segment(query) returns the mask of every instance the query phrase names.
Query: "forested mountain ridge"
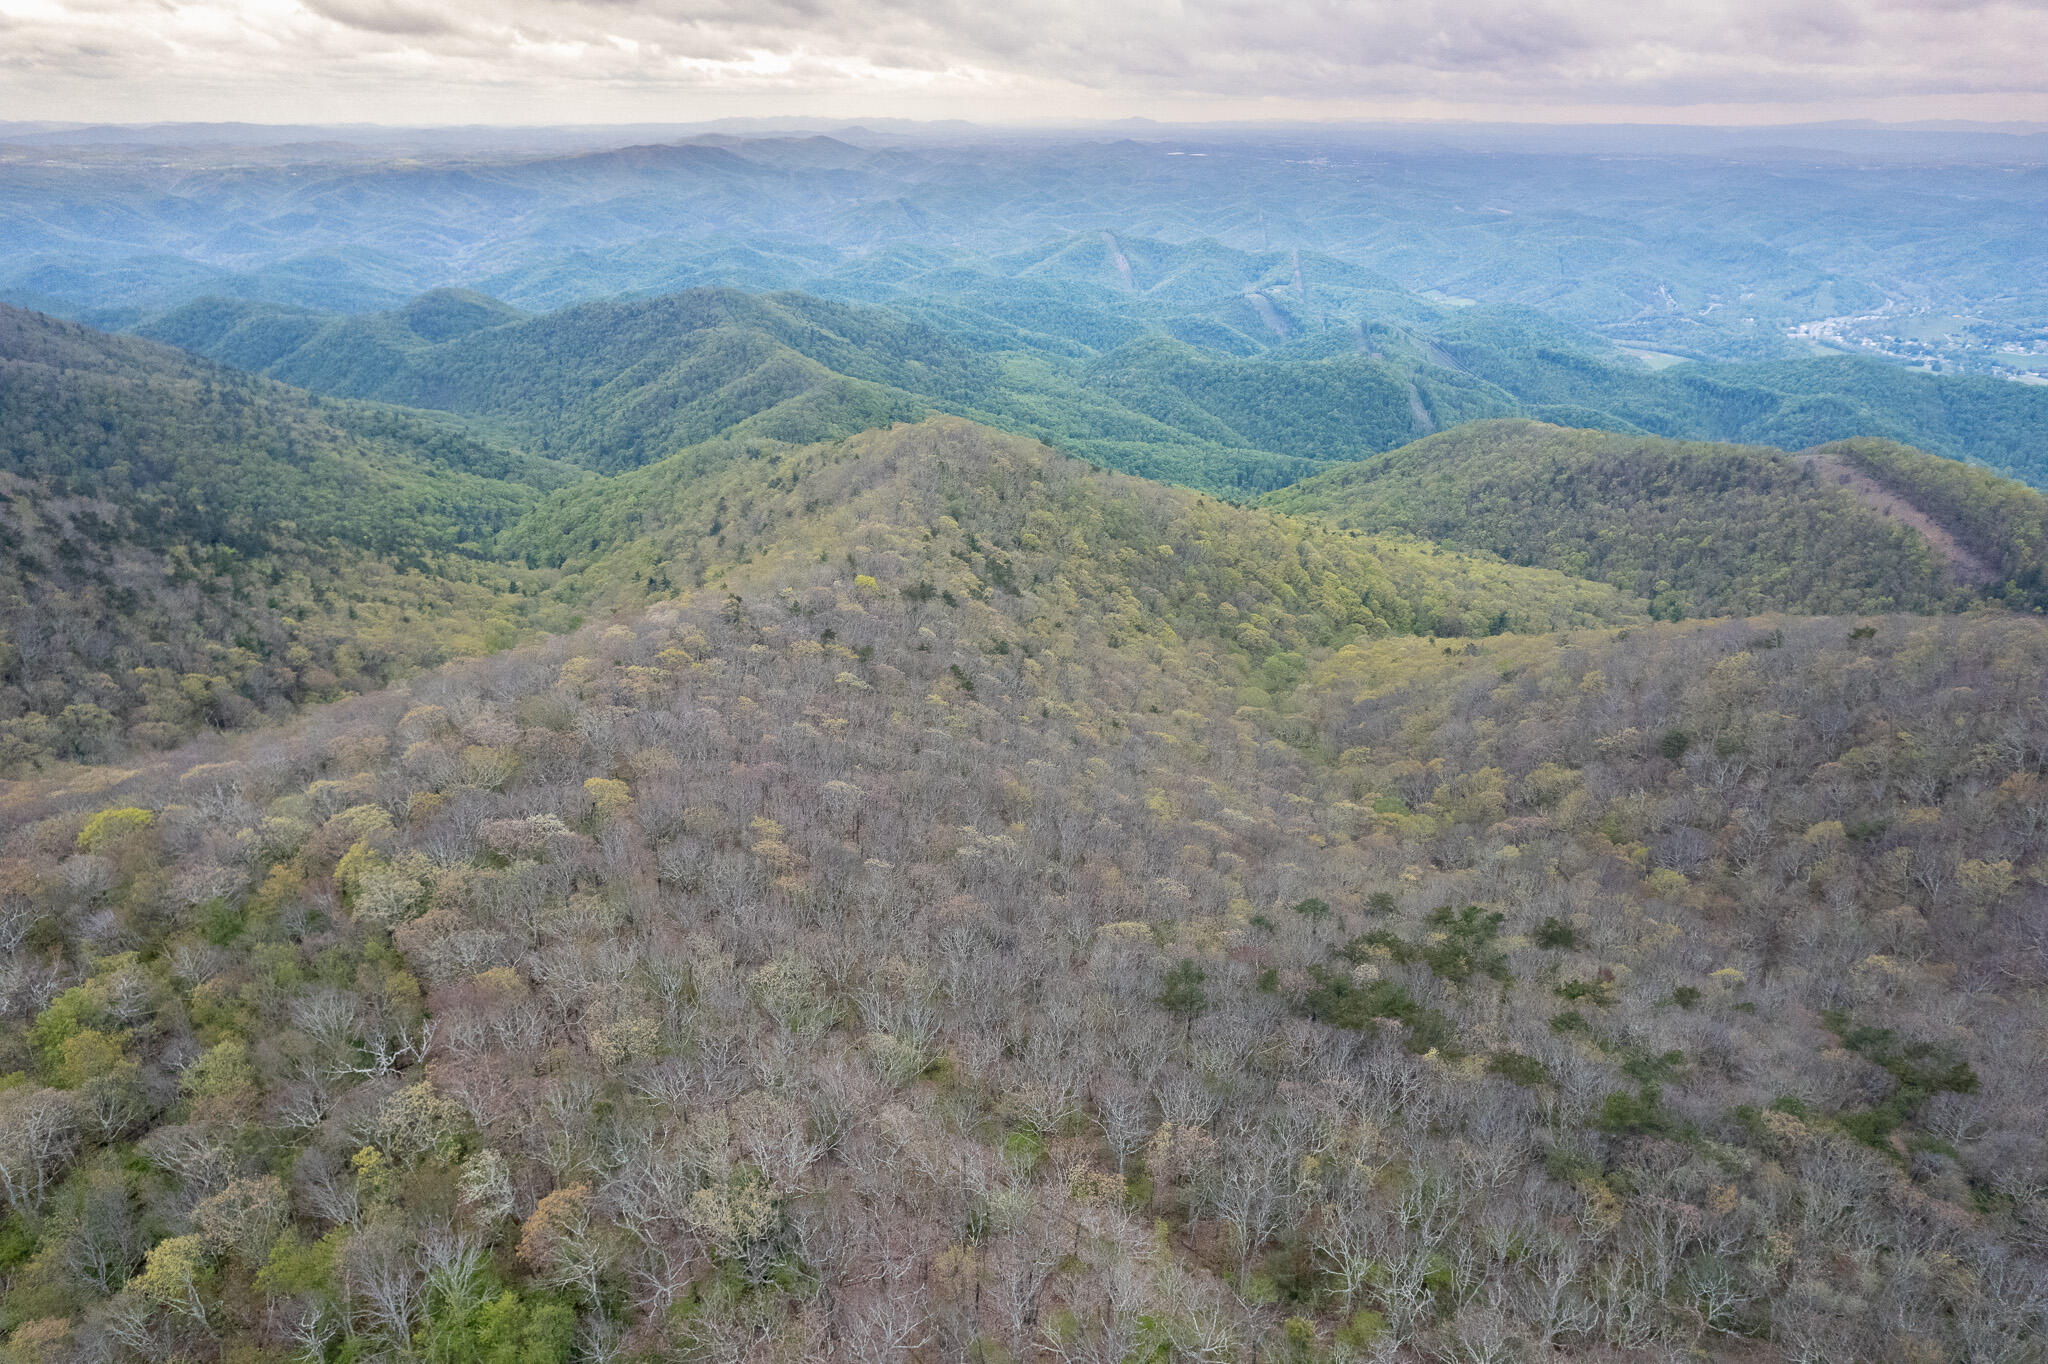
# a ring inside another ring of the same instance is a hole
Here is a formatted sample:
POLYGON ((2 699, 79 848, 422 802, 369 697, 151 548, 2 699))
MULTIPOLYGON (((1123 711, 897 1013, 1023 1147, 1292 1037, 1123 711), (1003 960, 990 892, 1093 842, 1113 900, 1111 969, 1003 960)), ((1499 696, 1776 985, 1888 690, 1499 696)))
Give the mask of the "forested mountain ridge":
POLYGON ((1763 444, 1794 450, 1846 438, 1876 438, 1906 443, 1955 460, 1971 460, 2038 488, 2048 483, 2048 388, 1970 375, 1935 375, 1863 358, 1842 356, 1752 364, 1682 365, 1652 373, 1590 357, 1580 350, 1500 335, 1489 325, 1475 335, 1442 337, 1436 343, 1456 364, 1514 394, 1533 416, 1563 424, 1628 429, 1675 438, 1763 444))
MULTIPOLYGON (((0 761, 15 772, 55 759, 101 760, 207 729, 248 724, 451 657, 500 647, 533 628, 562 628, 578 610, 644 602, 720 559, 721 528, 705 492, 750 506, 758 465, 714 477, 735 451, 778 448, 774 432, 802 438, 876 426, 925 404, 906 390, 842 376, 770 336, 770 327, 845 368, 879 372, 884 331, 866 316, 854 343, 818 323, 852 313, 838 305, 709 294, 525 321, 472 297, 441 295, 377 323, 384 335, 412 338, 370 391, 418 398, 442 370, 413 363, 421 351, 469 366, 462 394, 485 393, 495 427, 631 461, 740 416, 725 444, 699 445, 645 479, 593 480, 588 495, 544 504, 545 490, 579 479, 568 466, 480 440, 432 414, 322 399, 132 338, 118 338, 16 309, 0 314, 7 468, 6 619, 0 627, 0 761), (708 546, 680 560, 636 545, 640 517, 667 513, 646 497, 688 482, 708 546), (673 400, 693 382, 690 365, 713 369, 731 355, 766 359, 689 410, 673 400), (623 320, 632 324, 605 355, 643 357, 618 377, 574 363, 623 320), (521 338, 487 367, 456 348, 509 333, 521 338), (570 398, 595 385, 609 398, 576 408, 570 398), (689 323, 712 339, 693 347, 689 323), (730 326, 735 309, 758 325, 730 326)), ((1561 581, 1534 593, 1476 591, 1471 580, 1489 573, 1442 562, 1429 590, 1412 592, 1382 625, 1477 633, 1552 618, 1544 598, 1586 596, 1561 581)), ((990 364, 909 324, 932 348, 932 364, 901 368, 911 383, 957 394, 993 373, 990 364)), ((322 351, 317 337, 294 357, 344 356, 359 376, 374 347, 322 351)), ((1342 590, 1368 595, 1362 560, 1347 549, 1342 590)))
POLYGON ((527 594, 546 578, 490 560, 495 536, 551 489, 578 478, 577 471, 488 444, 435 417, 322 399, 133 338, 114 337, 23 310, 0 308, 0 672, 0 764, 11 771, 54 758, 94 759, 174 741, 197 728, 241 724, 302 702, 380 685, 395 675, 570 621, 527 594))
POLYGON ((1319 460, 1261 450, 1226 431, 1185 431, 1088 389, 1080 372, 1031 355, 1007 360, 896 312, 793 294, 752 295, 729 289, 700 289, 649 300, 587 304, 434 342, 413 335, 400 314, 319 319, 265 305, 198 302, 148 324, 152 336, 205 354, 231 355, 269 374, 325 392, 397 401, 464 414, 493 430, 608 473, 632 468, 717 436, 754 436, 799 443, 846 435, 939 410, 994 421, 1121 467, 1216 489, 1270 486, 1322 466, 1319 460))
POLYGON ((488 327, 520 320, 531 315, 478 294, 449 289, 425 293, 392 312, 350 316, 310 308, 213 298, 199 299, 134 330, 137 334, 240 368, 309 388, 370 390, 389 381, 414 351, 488 327))
POLYGON ((933 398, 959 405, 987 398, 998 380, 992 365, 891 314, 796 296, 755 296, 728 290, 697 290, 640 303, 588 303, 537 319, 515 315, 497 324, 431 337, 409 325, 413 309, 364 319, 289 313, 267 307, 210 302, 190 305, 147 329, 157 339, 205 354, 220 354, 304 388, 480 417, 536 448, 607 473, 631 468, 727 432, 800 440, 826 438, 922 415, 933 398))
MULTIPOLYGON (((928 318, 940 330, 1028 349, 1067 353, 1104 353, 1151 330, 1223 355, 1248 356, 1285 347, 1337 327, 1349 340, 1352 321, 1371 322, 1376 337, 1392 330, 1435 330, 1450 310, 1357 265, 1314 252, 1234 249, 1210 237, 1178 242, 1123 232, 1105 231, 1060 236, 1026 249, 989 256, 958 248, 896 247, 853 259, 802 284, 810 293, 889 306, 928 318)), ((1619 356, 1606 342, 1584 330, 1553 323, 1575 346, 1619 356)))
POLYGON ((1039 443, 954 418, 935 419, 798 450, 741 441, 716 444, 613 479, 557 492, 505 536, 504 550, 562 575, 556 594, 582 608, 637 604, 652 592, 753 581, 792 558, 860 563, 873 554, 924 564, 932 592, 948 573, 970 573, 969 595, 1015 598, 1057 615, 1087 601, 1086 615, 1108 624, 1108 647, 1117 647, 1119 619, 1137 634, 1164 626, 1187 637, 1221 639, 1255 672, 1273 655, 1391 631, 1457 637, 1512 630, 1541 631, 1643 620, 1641 603, 1598 583, 1467 557, 1399 536, 1361 536, 1125 475, 1102 472, 1039 443))
MULTIPOLYGON (((176 316, 188 340, 244 356, 270 346, 293 377, 456 408, 486 440, 430 414, 323 400, 154 346, 15 310, 6 314, 10 491, 7 763, 108 755, 390 679, 423 663, 503 645, 524 630, 660 597, 759 543, 759 526, 726 525, 727 511, 771 495, 790 527, 810 524, 811 502, 758 482, 775 451, 948 407, 997 406, 1003 425, 1108 431, 1130 441, 1059 441, 1094 458, 1147 469, 1194 451, 1198 467, 1262 479, 1329 466, 1251 446, 1359 456, 1413 433, 1420 393, 1442 410, 1483 391, 1438 386, 1449 372, 1392 331, 1381 344, 1411 349, 1398 363, 1344 355, 1286 361, 1218 356, 1161 336, 1123 344, 1075 378, 1035 376, 893 314, 804 298, 703 292, 528 318, 474 295, 434 294, 397 313, 359 320, 200 304, 176 316), (629 471, 545 497, 580 475, 563 463, 507 448, 507 438, 629 471)), ((1311 481, 1273 503, 1601 579, 1671 615, 1754 611, 1944 609, 1976 599, 1983 589, 1953 581, 1919 539, 1774 452, 1698 446, 1677 462, 1654 440, 1554 432, 1547 494, 1535 495, 1515 443, 1537 427, 1462 427, 1378 462, 1311 481), (1474 517, 1476 484, 1445 500, 1447 471, 1429 462, 1451 452, 1498 484, 1501 516, 1474 517), (1592 449, 1619 498, 1598 511, 1575 484, 1592 449), (1380 489, 1368 520, 1341 509, 1369 485, 1380 489), (1666 468, 1646 520, 1646 458, 1666 468)), ((2041 517, 2029 494, 1945 461, 1905 460, 1865 441, 1856 467, 1879 481, 1939 481, 1942 492, 1914 492, 1999 565, 2000 595, 2025 605, 2039 597, 2041 517)), ((1385 558, 1439 584, 1410 592, 1387 625, 1460 635, 1552 627, 1543 591, 1478 591, 1472 562, 1417 564, 1418 549, 1388 545, 1385 558)), ((1355 564, 1338 572, 1343 591, 1370 595, 1355 564)))
POLYGON ((1761 364, 1683 365, 1656 373, 1599 337, 1525 308, 1439 306, 1338 262, 1096 234, 993 261, 929 251, 880 253, 832 280, 810 283, 851 302, 717 287, 643 300, 584 304, 538 318, 459 290, 428 294, 389 314, 342 315, 247 301, 201 300, 140 323, 144 335, 318 391, 456 411, 556 456, 615 471, 734 430, 802 442, 946 410, 1048 440, 1109 466, 1222 492, 1262 491, 1467 420, 1523 414, 1564 425, 1797 448, 1850 437, 1896 439, 2038 484, 2048 480, 2048 390, 1983 378, 1910 373, 1894 365, 1846 357, 1761 364), (1121 258, 1133 282, 1119 289, 1121 258))
POLYGON ((254 548, 273 525, 289 520, 310 533, 385 553, 475 547, 520 514, 542 491, 576 480, 573 468, 479 441, 449 423, 363 404, 335 403, 146 341, 104 333, 0 304, 0 360, 7 385, 6 437, 10 471, 25 477, 63 477, 72 491, 115 498, 145 509, 152 529, 254 548))
POLYGON ((0 1364, 1674 1364, 2044 1364, 2048 1314, 2048 499, 1989 470, 2047 481, 2048 392, 1807 353, 1828 344, 2018 374, 2039 335, 2042 176, 2004 166, 1834 165, 1780 151, 1556 157, 1429 132, 1218 131, 1191 142, 1134 125, 1130 139, 873 135, 593 147, 587 128, 319 146, 145 150, 0 141, 0 297, 34 297, 189 349, 0 312, 0 1364))
POLYGON ((1831 443, 1812 452, 1852 467, 1944 528, 1967 554, 1986 567, 1986 579, 1997 584, 2008 603, 2048 610, 2048 495, 1998 477, 1987 470, 1949 460, 1929 458, 1918 451, 1892 442, 1865 439, 1831 443))
POLYGON ((700 564, 674 601, 79 784, 67 776, 8 789, 0 1043, 5 1330, 43 1358, 395 1353, 560 1364, 582 1353, 722 1359, 1474 1358, 2023 1359, 2048 1325, 2048 1158, 2040 1133, 2048 625, 2013 611, 1655 623, 1579 610, 1502 635, 1449 639, 1386 629, 1441 563, 1501 591, 1622 604, 1620 593, 1090 471, 1020 439, 940 419, 803 450, 739 443, 687 474, 669 461, 614 481, 639 495, 610 514, 579 485, 547 503, 557 542, 628 547, 560 570, 593 593, 655 561, 700 564))
MULTIPOLYGON (((624 607, 691 579, 722 552, 715 543, 679 559, 635 542, 681 486, 747 503, 749 471, 709 478, 735 452, 841 436, 940 408, 995 409, 1002 424, 1129 436, 1060 444, 1142 470, 1195 451, 1196 467, 1264 479, 1329 466, 1257 447, 1356 457, 1414 434, 1418 411, 1497 402, 1392 330, 1381 341, 1400 361, 1345 354, 1285 361, 1215 355, 1162 336, 1130 341, 1064 379, 954 344, 946 335, 886 312, 805 298, 707 291, 531 318, 477 296, 444 292, 368 320, 199 303, 167 320, 187 342, 250 359, 271 352, 274 371, 370 396, 439 403, 468 419, 485 441, 429 415, 317 399, 170 351, 15 310, 6 313, 8 411, 15 555, 11 762, 116 752, 129 726, 152 742, 352 686, 515 637, 532 620, 567 621, 569 609, 624 607), (577 474, 560 462, 507 449, 506 438, 603 467, 656 470, 541 500, 577 474), (145 618, 160 647, 148 662, 126 642, 145 618), (581 565, 550 591, 550 573, 581 565)), ((1762 610, 1940 609, 1973 600, 1910 531, 1874 519, 1849 496, 1769 451, 1694 446, 1676 463, 1658 442, 1570 433, 1549 435, 1550 494, 1590 475, 1589 448, 1621 493, 1600 532, 1581 487, 1537 526, 1525 462, 1500 440, 1535 427, 1474 425, 1276 496, 1275 506, 1330 511, 1368 485, 1379 489, 1369 525, 1603 579, 1673 615, 1762 610), (1445 502, 1441 455, 1501 482, 1501 515, 1474 516, 1474 486, 1445 502), (1655 515, 1643 521, 1645 457, 1666 466, 1655 515), (1658 517, 1674 517, 1657 549, 1642 538, 1658 517), (1388 479, 1410 466, 1427 487, 1388 479)), ((2022 492, 1943 461, 1905 460, 1865 441, 1856 467, 1882 482, 1945 480, 1935 502, 2000 569, 2001 594, 2025 604, 2039 597, 2041 517, 2022 492)), ((1514 611, 1480 620, 1451 596, 1424 612, 1454 634, 1526 627, 1514 611)))
POLYGON ((1401 445, 1442 425, 1518 412, 1512 396, 1427 360, 1424 352, 1402 338, 1387 338, 1385 353, 1245 358, 1206 352, 1165 337, 1149 337, 1126 344, 1091 364, 1085 373, 1090 386, 1147 415, 1214 440, 1328 462, 1354 460, 1401 445))
POLYGON ((1525 421, 1474 422, 1266 495, 1263 504, 1300 515, 1320 515, 1340 527, 1399 532, 1611 583, 1644 599, 1662 617, 1745 614, 1768 610, 1837 613, 1955 609, 1986 597, 2029 608, 2041 605, 2042 553, 2048 498, 1991 474, 1890 443, 1867 441, 1820 447, 1804 458, 1770 449, 1571 430, 1525 421), (1865 471, 1978 547, 2001 546, 1987 574, 1951 561, 1940 544, 1826 472, 1836 460, 1865 471))

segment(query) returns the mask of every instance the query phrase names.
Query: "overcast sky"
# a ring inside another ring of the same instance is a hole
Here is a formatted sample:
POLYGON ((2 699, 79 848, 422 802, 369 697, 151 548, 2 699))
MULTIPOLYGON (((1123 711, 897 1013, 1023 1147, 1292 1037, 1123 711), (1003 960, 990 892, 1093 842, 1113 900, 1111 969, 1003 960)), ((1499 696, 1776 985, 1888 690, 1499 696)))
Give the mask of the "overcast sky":
POLYGON ((1747 122, 1861 117, 2048 120, 2048 0, 1370 0, 471 0, 0 0, 0 119, 581 123, 691 120, 731 115, 911 116, 1013 121, 1145 115, 1165 119, 1381 116, 1747 122))

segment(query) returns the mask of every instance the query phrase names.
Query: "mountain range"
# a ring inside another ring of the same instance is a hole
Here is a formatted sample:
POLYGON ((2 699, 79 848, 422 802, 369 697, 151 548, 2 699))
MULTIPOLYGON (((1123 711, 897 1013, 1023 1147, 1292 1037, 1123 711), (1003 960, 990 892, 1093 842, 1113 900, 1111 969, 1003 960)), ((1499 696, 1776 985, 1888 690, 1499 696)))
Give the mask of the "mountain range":
MULTIPOLYGON (((1854 306, 1907 247, 1862 175, 1813 168, 1845 215, 1836 269, 1709 213, 1678 272, 1614 250, 1615 219, 1564 204, 1526 234, 1458 157, 1401 214, 1454 194, 1488 219, 1369 229, 1374 196, 1418 164, 1286 157, 1270 138, 1018 150, 1011 170, 943 140, 756 139, 443 159, 419 156, 216 146, 154 169, 0 157, 17 293, 106 325, 0 304, 0 1346, 7 1362, 1007 1361, 2034 1360, 2048 1334, 2048 1024, 2048 527, 2041 387, 1851 356, 1794 356, 1721 319, 1690 361, 1639 343, 1688 326, 1621 287, 1639 273, 1676 294, 1750 270, 1784 280, 1757 315, 1818 289, 1854 306), (1430 253, 1478 233, 1459 296, 1357 250, 1369 238, 1430 253), (1243 180, 1177 165, 1228 149, 1243 180)), ((1891 165, 1882 174, 1964 195, 1998 177, 1891 165)), ((2011 182, 1982 217, 1986 253, 2032 188, 2011 182)), ((1611 205, 1624 169, 1586 164, 1584 193, 1611 205)))
POLYGON ((1864 435, 1896 440, 2038 483, 2048 477, 2048 390, 1984 377, 1922 374, 1852 357, 1757 364, 1685 365, 1654 372, 1599 338, 1522 309, 1445 309, 1354 272, 1347 284, 1297 285, 1290 259, 1080 238, 1001 275, 936 273, 899 286, 925 300, 913 306, 834 303, 805 294, 704 289, 643 301, 589 303, 533 318, 477 294, 431 293, 392 313, 352 315, 220 300, 197 301, 141 324, 141 334, 324 393, 442 409, 492 421, 538 447, 613 471, 737 429, 801 441, 938 409, 992 421, 1115 467, 1220 491, 1273 488, 1335 462, 1384 451, 1463 420, 1524 414, 1567 425, 1795 448, 1864 435), (1119 258, 1132 273, 1134 296, 1118 295, 1119 258))
POLYGON ((1419 292, 1537 308, 1622 343, 1702 359, 1792 359, 1808 350, 1795 327, 1834 320, 1841 336, 1821 344, 1936 353, 1964 366, 1995 366, 2007 344, 2038 339, 2041 189, 2028 138, 1993 139, 2003 148, 1929 160, 1801 147, 1797 135, 1775 149, 1618 135, 1610 144, 1445 130, 1394 134, 1283 127, 1222 132, 1132 127, 1124 136, 1051 133, 1021 137, 953 129, 916 142, 850 129, 836 137, 704 134, 678 141, 578 149, 429 137, 407 150, 344 130, 312 144, 47 145, 24 141, 0 160, 0 297, 113 325, 208 294, 353 310, 389 309, 430 288, 461 285, 541 311, 588 299, 716 285, 831 293, 829 281, 892 249, 981 260, 1101 232, 1250 251, 1298 251, 1352 262, 1419 292))

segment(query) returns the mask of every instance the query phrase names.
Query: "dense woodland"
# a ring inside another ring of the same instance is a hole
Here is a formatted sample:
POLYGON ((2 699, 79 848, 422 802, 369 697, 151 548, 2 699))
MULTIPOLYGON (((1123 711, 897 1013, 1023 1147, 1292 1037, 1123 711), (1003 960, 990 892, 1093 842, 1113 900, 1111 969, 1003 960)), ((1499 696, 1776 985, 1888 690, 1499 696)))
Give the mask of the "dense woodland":
POLYGON ((916 393, 966 403, 995 383, 991 367, 925 329, 884 314, 798 297, 781 299, 706 289, 642 304, 592 303, 532 321, 479 298, 431 296, 401 313, 362 321, 197 303, 155 329, 165 340, 253 365, 309 389, 487 417, 543 452, 605 472, 631 468, 736 428, 742 434, 820 439, 924 414, 916 393))
POLYGON ((1847 355, 1757 364, 1683 365, 1651 373, 1597 352, 1549 320, 1521 311, 1474 309, 1456 316, 1434 344, 1470 376, 1512 393, 1526 414, 1559 424, 1638 432, 1682 439, 1763 444, 1794 450, 1852 437, 1890 439, 1955 460, 1972 460, 2038 488, 2048 483, 2043 436, 2048 430, 2048 390, 1981 376, 1935 375, 1847 355))
POLYGON ((1033 213, 1030 180, 1072 175, 1020 150, 1011 224, 931 158, 816 141, 666 148, 391 176, 180 173, 103 232, 234 235, 251 266, 77 261, 62 171, 0 171, 0 219, 53 254, 0 289, 104 304, 127 337, 0 306, 0 1364, 796 1364, 1535 1364, 1535 1360, 2038 1364, 2048 1360, 2048 691, 2048 506, 2041 483, 2048 392, 1846 358, 1792 358, 1767 329, 1816 308, 1872 308, 1906 244, 1851 223, 1824 278, 1751 221, 1702 277, 1631 258, 1589 214, 1487 216, 1456 295, 1412 292, 1449 226, 1369 221, 1324 198, 1332 244, 1403 244, 1376 269, 1267 239, 1309 236, 1275 179, 1264 204, 1189 199, 1207 172, 1099 156, 1101 200, 1150 203, 1148 236, 1033 213), (1701 361, 1654 371, 1613 343, 1694 336, 1701 361), (264 237, 295 220, 362 227, 286 259, 264 237), (1746 321, 1715 300, 1740 275, 1746 321))
POLYGON ((20 1361, 1155 1360, 2035 1360, 2048 1330, 2048 1151, 2042 1144, 2048 630, 2030 613, 1790 615, 1659 623, 1616 588, 1111 476, 987 428, 941 420, 798 450, 764 444, 638 471, 619 506, 570 488, 523 534, 569 588, 596 600, 671 562, 679 579, 658 606, 119 769, 67 769, 5 790, 0 1057, 0 1328, 20 1361))
POLYGON ((1349 526, 1393 530, 1613 584, 1650 602, 1652 613, 1666 619, 1777 610, 1824 613, 1953 609, 1988 595, 2029 607, 2040 604, 2048 498, 1969 466, 1872 439, 1827 446, 1802 457, 1771 448, 1716 445, 1566 429, 1521 421, 1472 423, 1266 495, 1264 505, 1349 526), (1952 562, 1918 530, 1828 473, 1843 460, 1955 532, 1969 555, 1982 557, 1990 572, 1952 562))
POLYGON ((1212 489, 1273 486, 1322 466, 1316 459, 1259 450, 1221 426, 1189 429, 1088 387, 1079 368, 1028 350, 1003 360, 911 317, 799 295, 757 296, 726 290, 696 290, 651 301, 589 303, 538 318, 508 320, 443 296, 393 315, 325 319, 273 307, 200 301, 148 325, 150 336, 327 393, 383 399, 462 414, 505 436, 604 473, 630 470, 718 436, 801 442, 842 436, 939 410, 986 418, 1090 452, 1101 462, 1212 489), (452 307, 470 324, 466 330, 421 329, 421 315, 438 318, 452 307))
MULTIPOLYGON (((1122 603, 1108 616, 1140 634, 1152 618, 1189 633, 1223 632, 1254 657, 1336 642, 1356 630, 1462 636, 1641 619, 1642 604, 1606 586, 1547 572, 1532 573, 1396 535, 1365 536, 1312 520, 1248 509, 1195 493, 1060 461, 1057 478, 1020 475, 995 491, 999 509, 958 500, 905 502, 919 456, 897 454, 902 428, 803 451, 760 445, 725 446, 554 495, 507 536, 507 547, 559 571, 561 596, 599 606, 631 601, 645 578, 715 586, 748 566, 792 554, 823 553, 818 520, 828 510, 894 534, 947 516, 971 529, 961 561, 990 589, 1013 595, 1065 582, 1093 599, 1122 603), (815 470, 866 461, 881 464, 891 481, 878 489, 822 487, 815 470), (984 544, 989 517, 1000 518, 1008 532, 984 544)), ((957 419, 935 418, 916 429, 940 433, 981 430, 957 419)))
POLYGON ((1949 460, 1931 459, 1887 441, 1863 439, 1836 443, 1825 449, 1932 517, 1949 530, 1969 552, 1995 568, 2000 591, 2013 606, 2037 611, 2048 607, 2048 500, 2032 489, 1999 478, 1985 470, 1949 460))
MULTIPOLYGON (((718 503, 747 506, 760 490, 708 475, 742 456, 867 430, 948 406, 1041 436, 1101 464, 1243 492, 1328 470, 1276 494, 1271 505, 1545 565, 1619 586, 1661 617, 1777 609, 1828 611, 1953 608, 1986 597, 2039 606, 2044 518, 2034 494, 1955 462, 1855 445, 1854 468, 1952 530, 1991 571, 1960 575, 1918 531, 1887 519, 1808 465, 1768 451, 1466 422, 1516 405, 1419 331, 1427 306, 1368 276, 1310 263, 1388 316, 1330 348, 1313 334, 1270 354, 1221 354, 1153 333, 1093 359, 974 349, 959 337, 875 308, 714 290, 530 317, 478 295, 443 290, 393 313, 358 319, 221 302, 193 304, 164 321, 167 336, 355 398, 328 400, 163 348, 12 309, 0 314, 1 415, 11 456, 0 567, 0 764, 9 770, 159 747, 202 729, 239 727, 667 593, 749 548, 718 503), (642 523, 680 495, 709 510, 703 544, 643 543, 642 523), (1441 421, 1465 425, 1377 459, 1369 456, 1441 421), (451 415, 361 402, 363 397, 439 405, 451 415)), ((1193 310, 1245 266, 1238 253, 1129 242, 1115 244, 1144 299, 1193 310)), ((1094 237, 1005 264, 1036 287, 1088 294, 1112 246, 1094 237)), ((1501 311, 1446 342, 1475 363, 1476 336, 1579 348, 1576 363, 1607 373, 1582 334, 1527 312, 1501 311)), ((1520 627, 1468 621, 1452 606, 1462 633, 1520 627)))
POLYGON ((459 412, 538 451, 612 473, 722 434, 808 442, 944 410, 1039 438, 1103 465, 1231 495, 1264 491, 1465 421, 1520 415, 1568 426, 1799 449, 1852 436, 1889 438, 2038 485, 2048 482, 2048 389, 1971 376, 1935 375, 1847 355, 1756 364, 1689 364, 1655 372, 1602 336, 1526 307, 1445 307, 1330 257, 1091 233, 993 257, 896 247, 809 287, 825 295, 702 287, 654 299, 589 302, 535 318, 473 291, 434 290, 391 312, 350 315, 273 303, 206 298, 140 321, 143 335, 323 393, 459 412))
POLYGON ((200 729, 234 727, 385 682, 412 670, 571 625, 572 615, 537 597, 546 579, 490 557, 497 532, 576 472, 475 440, 431 416, 329 401, 165 349, 0 306, 0 636, 0 772, 57 760, 98 760, 173 743, 200 729))

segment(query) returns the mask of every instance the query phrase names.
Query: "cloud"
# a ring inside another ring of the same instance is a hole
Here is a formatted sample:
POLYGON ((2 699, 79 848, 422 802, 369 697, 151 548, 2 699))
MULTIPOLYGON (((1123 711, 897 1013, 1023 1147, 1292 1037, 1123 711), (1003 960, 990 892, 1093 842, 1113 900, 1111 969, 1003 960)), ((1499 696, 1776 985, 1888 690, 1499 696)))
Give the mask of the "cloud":
POLYGON ((384 35, 422 37, 453 32, 456 26, 446 18, 444 9, 405 3, 401 0, 302 0, 306 8, 313 13, 343 26, 384 35))
POLYGON ((179 117, 180 102, 236 101, 237 116, 422 118, 449 110, 522 122, 694 117, 767 108, 1004 116, 1259 111, 1650 109, 1762 104, 1832 116, 1878 103, 1920 100, 1925 109, 2048 115, 2048 7, 2039 0, 1408 0, 482 0, 0 0, 0 72, 40 109, 89 84, 99 108, 109 75, 134 83, 135 116, 179 117))

